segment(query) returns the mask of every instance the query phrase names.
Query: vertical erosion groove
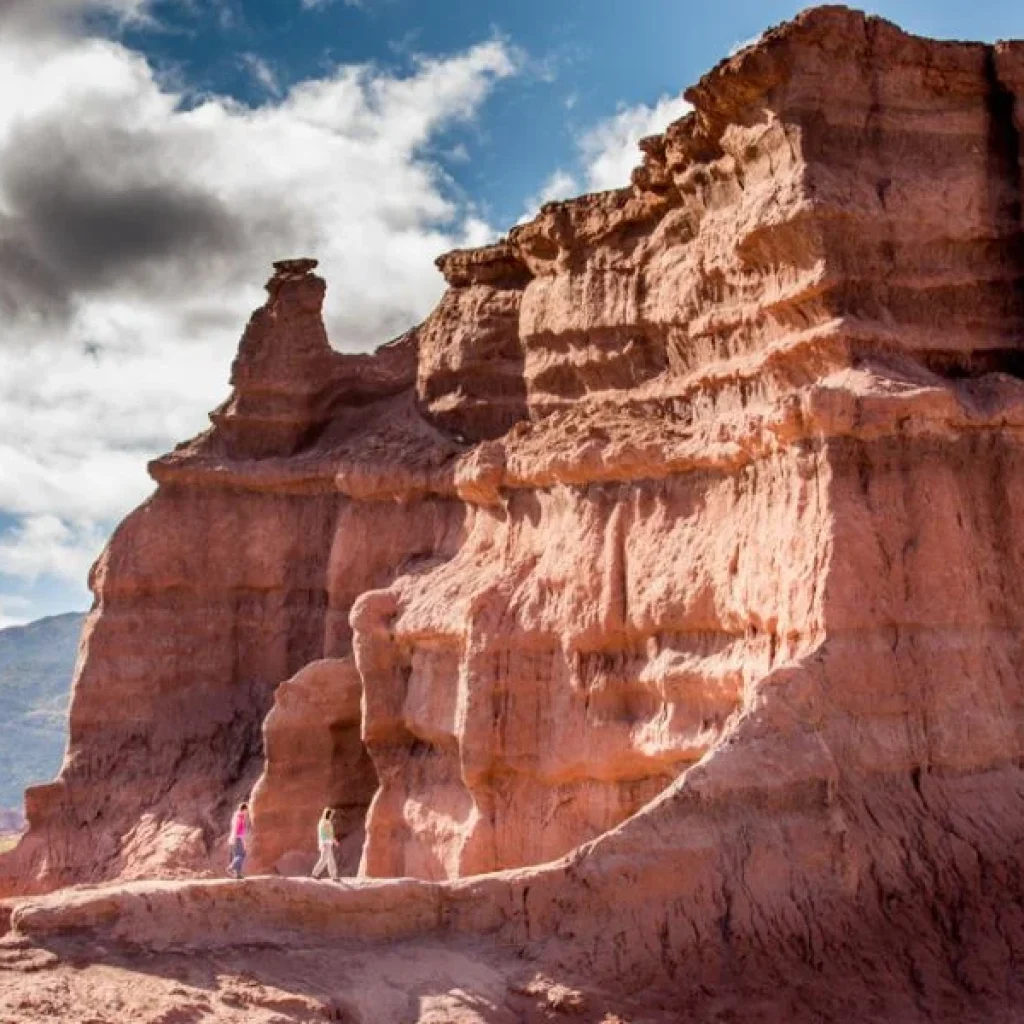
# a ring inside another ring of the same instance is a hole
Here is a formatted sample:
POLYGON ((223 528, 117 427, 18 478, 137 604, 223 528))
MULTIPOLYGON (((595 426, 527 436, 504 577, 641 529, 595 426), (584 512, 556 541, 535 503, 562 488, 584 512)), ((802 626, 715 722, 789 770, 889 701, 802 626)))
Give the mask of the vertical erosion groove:
MULTIPOLYGON (((990 46, 985 49, 985 74, 987 86, 988 134, 988 152, 987 181, 989 216, 996 240, 1007 236, 1011 243, 1007 248, 1012 255, 1014 276, 1009 313, 1017 322, 1016 347, 1024 347, 1024 198, 1024 182, 1022 176, 1020 130, 1017 123, 1017 98, 1000 76, 995 48, 990 46)), ((1014 367, 1021 370, 1018 362, 1014 360, 1014 367)))

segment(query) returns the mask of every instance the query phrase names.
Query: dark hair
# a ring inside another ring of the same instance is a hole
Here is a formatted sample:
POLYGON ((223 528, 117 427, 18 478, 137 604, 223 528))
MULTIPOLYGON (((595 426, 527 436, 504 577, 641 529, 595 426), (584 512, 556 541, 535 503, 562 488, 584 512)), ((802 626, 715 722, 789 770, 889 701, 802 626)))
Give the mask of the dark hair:
POLYGON ((240 810, 248 810, 248 806, 249 806, 247 802, 241 802, 238 808, 240 810))
POLYGON ((324 809, 323 816, 326 819, 332 819, 334 814, 333 808, 329 807, 324 809))

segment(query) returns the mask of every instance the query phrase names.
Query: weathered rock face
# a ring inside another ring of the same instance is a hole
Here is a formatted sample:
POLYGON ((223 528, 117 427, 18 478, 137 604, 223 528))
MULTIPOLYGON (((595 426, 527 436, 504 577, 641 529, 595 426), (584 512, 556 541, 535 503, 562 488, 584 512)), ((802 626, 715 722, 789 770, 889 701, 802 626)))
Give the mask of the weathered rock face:
POLYGON ((361 680, 350 658, 315 661, 277 689, 273 709, 264 722, 264 750, 267 767, 253 794, 252 811, 261 826, 254 836, 252 863, 287 874, 308 873, 316 859, 315 824, 325 805, 335 808, 335 830, 343 842, 337 857, 339 868, 346 876, 356 874, 363 843, 365 813, 377 786, 377 778, 361 739, 361 680), (305 845, 295 842, 305 829, 305 845))
POLYGON ((749 689, 781 662, 790 661, 811 647, 819 634, 820 614, 814 590, 800 585, 824 556, 826 508, 814 477, 797 459, 781 456, 750 468, 739 485, 732 475, 714 474, 576 488, 515 489, 499 510, 477 509, 463 547, 452 560, 420 577, 399 579, 388 592, 364 595, 353 610, 357 658, 366 686, 364 735, 382 778, 369 820, 364 869, 370 874, 452 877, 549 860, 607 830, 635 812, 714 746, 749 689), (729 587, 742 567, 746 586, 738 591, 729 587))
MULTIPOLYGON (((349 652, 348 610, 356 596, 458 542, 463 506, 443 498, 446 467, 457 447, 419 417, 414 405, 415 347, 405 338, 372 357, 339 355, 329 348, 320 315, 324 284, 311 273, 315 261, 284 261, 268 284, 269 302, 252 317, 234 366, 234 395, 213 416, 215 428, 150 466, 158 492, 122 524, 92 572, 96 603, 87 625, 74 690, 68 755, 57 783, 30 789, 25 799, 31 833, 0 869, 0 889, 27 890, 114 876, 175 875, 223 871, 225 818, 232 805, 249 793, 264 767, 262 730, 279 684, 316 660, 349 652)), ((267 724, 271 745, 276 724, 283 738, 282 798, 263 803, 270 824, 282 830, 255 850, 257 865, 269 866, 288 853, 315 851, 315 821, 301 816, 334 800, 351 833, 362 833, 362 813, 372 794, 372 772, 358 739, 358 697, 343 671, 314 674, 339 692, 316 695, 305 711, 329 735, 323 748, 338 757, 320 770, 304 804, 291 803, 291 793, 310 779, 286 736, 312 747, 317 738, 300 739, 285 708, 267 724), (336 778, 343 767, 352 789, 339 788, 336 778)), ((310 672, 282 692, 308 691, 310 672)))
POLYGON ((498 436, 527 415, 523 372, 524 354, 519 329, 519 315, 524 286, 531 276, 514 251, 505 242, 476 250, 451 252, 436 261, 450 287, 433 314, 421 328, 417 382, 417 394, 427 415, 436 423, 459 435, 476 440, 498 436))
MULTIPOLYGON (((492 934, 567 973, 637 995, 652 1020, 716 1014, 724 992, 755 994, 769 1019, 935 1017, 956 1006, 996 1013, 1024 997, 1011 965, 1024 947, 1024 538, 1013 517, 1024 504, 1024 44, 933 43, 840 7, 810 11, 719 66, 687 93, 695 112, 645 144, 631 187, 549 206, 498 245, 441 258, 450 289, 423 326, 369 358, 330 353, 317 314, 323 287, 304 264, 283 264, 241 347, 233 395, 208 434, 153 465, 159 492, 120 529, 94 575, 98 601, 76 688, 69 755, 58 783, 29 793, 30 834, 8 861, 41 889, 72 879, 206 867, 232 802, 254 782, 258 867, 286 871, 308 864, 319 807, 339 807, 348 857, 360 846, 362 881, 325 928, 333 937, 492 934), (401 875, 444 884, 402 888, 419 903, 391 920, 395 888, 368 880, 401 875), (139 783, 108 793, 95 782, 135 772, 139 783), (781 1006, 780 981, 811 994, 781 1006)), ((134 890, 16 908, 15 927, 40 937, 94 918, 121 940, 150 912, 151 895, 134 890)), ((266 888, 255 938, 295 929, 302 901, 278 881, 266 888)), ((185 889, 159 896, 235 920, 231 888, 185 889)), ((214 943, 178 921, 176 943, 214 943)))

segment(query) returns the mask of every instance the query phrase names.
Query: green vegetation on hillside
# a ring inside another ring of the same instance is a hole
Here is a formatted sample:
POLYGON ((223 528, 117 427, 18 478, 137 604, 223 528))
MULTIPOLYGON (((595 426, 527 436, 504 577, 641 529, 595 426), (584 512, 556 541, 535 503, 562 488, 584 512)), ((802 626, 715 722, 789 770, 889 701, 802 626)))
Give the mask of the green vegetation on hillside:
POLYGON ((52 779, 60 766, 67 735, 67 711, 78 642, 85 616, 77 612, 39 620, 28 625, 0 630, 0 807, 21 807, 23 790, 27 785, 52 779))

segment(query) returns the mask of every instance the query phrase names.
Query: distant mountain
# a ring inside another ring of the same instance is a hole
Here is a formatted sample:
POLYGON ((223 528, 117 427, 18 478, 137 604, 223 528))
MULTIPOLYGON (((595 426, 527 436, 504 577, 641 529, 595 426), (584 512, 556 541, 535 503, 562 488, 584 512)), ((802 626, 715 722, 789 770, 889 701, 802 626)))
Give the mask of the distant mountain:
POLYGON ((84 613, 70 613, 42 619, 22 626, 0 630, 0 808, 21 809, 23 792, 27 785, 52 779, 60 767, 67 735, 67 711, 79 637, 85 617, 84 613))

